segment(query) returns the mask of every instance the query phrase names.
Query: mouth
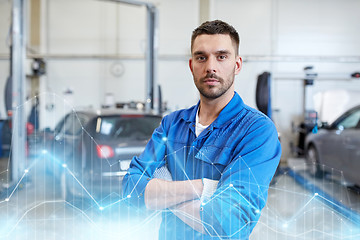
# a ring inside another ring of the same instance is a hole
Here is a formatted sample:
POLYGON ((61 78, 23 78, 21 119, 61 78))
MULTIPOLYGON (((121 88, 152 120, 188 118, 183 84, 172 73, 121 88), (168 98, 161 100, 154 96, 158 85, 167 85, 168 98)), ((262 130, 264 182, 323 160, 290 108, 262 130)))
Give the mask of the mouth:
POLYGON ((205 85, 211 87, 216 86, 222 83, 223 82, 222 78, 221 78, 214 73, 209 73, 204 76, 204 77, 200 79, 200 82, 205 85))
POLYGON ((214 78, 205 78, 203 82, 208 85, 216 85, 220 83, 220 81, 218 79, 214 78))

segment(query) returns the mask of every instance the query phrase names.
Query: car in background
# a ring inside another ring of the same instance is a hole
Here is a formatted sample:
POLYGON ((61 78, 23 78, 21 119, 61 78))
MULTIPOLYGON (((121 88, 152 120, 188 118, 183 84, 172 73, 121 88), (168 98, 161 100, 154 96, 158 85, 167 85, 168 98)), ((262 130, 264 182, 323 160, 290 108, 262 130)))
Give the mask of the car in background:
POLYGON ((53 133, 53 139, 46 150, 47 161, 47 168, 56 178, 60 180, 62 195, 68 202, 77 197, 92 199, 98 201, 113 197, 119 197, 121 194, 121 182, 129 167, 132 157, 142 153, 155 128, 159 127, 162 117, 159 115, 147 114, 143 112, 126 110, 109 109, 105 109, 100 111, 76 111, 68 113, 57 125, 53 133))
POLYGON ((326 173, 340 174, 345 180, 354 184, 360 187, 360 106, 357 106, 344 113, 339 117, 330 125, 325 125, 319 129, 318 133, 314 134, 312 133, 308 135, 305 142, 306 150, 306 158, 311 174, 319 178, 325 176, 326 173))
MULTIPOLYGON (((12 148, 12 135, 13 131, 12 124, 12 120, 13 119, 10 118, 6 119, 0 119, 0 158, 9 158, 11 154, 12 148)), ((25 125, 26 133, 26 145, 25 147, 26 151, 26 155, 28 155, 28 146, 29 136, 32 135, 35 129, 33 124, 29 122, 26 122, 26 127, 25 125)))

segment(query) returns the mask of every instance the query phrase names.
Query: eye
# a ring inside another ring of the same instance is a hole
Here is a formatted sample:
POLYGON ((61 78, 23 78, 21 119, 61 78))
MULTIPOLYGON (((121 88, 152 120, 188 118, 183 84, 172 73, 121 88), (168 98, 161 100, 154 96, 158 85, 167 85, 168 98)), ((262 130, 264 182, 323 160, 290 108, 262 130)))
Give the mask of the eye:
POLYGON ((227 58, 227 56, 225 55, 220 55, 219 54, 218 59, 223 60, 227 58))
POLYGON ((206 59, 207 58, 203 56, 199 56, 195 59, 197 59, 197 61, 205 61, 206 59))

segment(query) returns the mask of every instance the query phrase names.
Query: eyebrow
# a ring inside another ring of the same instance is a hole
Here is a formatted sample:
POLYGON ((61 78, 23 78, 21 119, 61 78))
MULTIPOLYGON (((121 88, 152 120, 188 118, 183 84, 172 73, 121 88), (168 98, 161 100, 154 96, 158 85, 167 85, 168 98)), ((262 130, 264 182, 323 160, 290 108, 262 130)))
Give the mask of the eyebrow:
MULTIPOLYGON (((231 52, 227 50, 219 50, 214 53, 218 54, 231 54, 231 52)), ((195 56, 199 55, 203 55, 206 53, 203 51, 197 51, 192 54, 195 56)))
POLYGON ((192 54, 194 55, 196 56, 197 55, 203 55, 206 53, 202 51, 197 51, 192 54))
POLYGON ((230 54, 231 52, 227 50, 220 50, 215 53, 219 54, 230 54))

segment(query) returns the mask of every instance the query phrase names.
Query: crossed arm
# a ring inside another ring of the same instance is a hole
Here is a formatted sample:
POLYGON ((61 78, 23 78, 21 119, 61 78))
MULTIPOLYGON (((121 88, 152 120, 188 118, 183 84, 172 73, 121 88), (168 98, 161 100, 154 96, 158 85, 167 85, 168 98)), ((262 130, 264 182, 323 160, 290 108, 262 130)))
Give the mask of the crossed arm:
POLYGON ((200 198, 203 189, 203 185, 201 179, 194 180, 180 181, 167 181, 162 179, 154 178, 147 184, 145 191, 145 204, 147 208, 154 210, 161 210, 166 208, 173 207, 181 203, 192 200, 200 198))
POLYGON ((269 130, 266 122, 260 121, 257 128, 251 130, 239 145, 238 157, 231 160, 222 174, 219 185, 216 191, 216 197, 202 205, 198 200, 203 190, 201 179, 185 181, 167 181, 150 177, 159 166, 159 162, 150 159, 161 159, 165 151, 165 144, 151 139, 141 157, 133 159, 129 172, 124 179, 124 194, 129 197, 130 202, 136 204, 144 204, 148 208, 157 210, 168 208, 180 219, 195 230, 213 236, 226 236, 240 239, 248 237, 260 216, 261 209, 265 206, 268 187, 280 159, 281 147, 277 139, 276 129, 269 130))
POLYGON ((185 223, 197 231, 204 233, 204 229, 201 223, 200 212, 200 201, 199 199, 202 193, 203 189, 203 184, 201 179, 192 180, 184 181, 168 181, 160 179, 154 178, 147 185, 145 191, 145 204, 147 208, 154 210, 160 210, 168 208, 178 217, 185 223))

